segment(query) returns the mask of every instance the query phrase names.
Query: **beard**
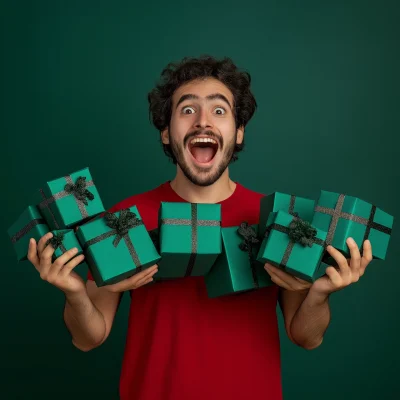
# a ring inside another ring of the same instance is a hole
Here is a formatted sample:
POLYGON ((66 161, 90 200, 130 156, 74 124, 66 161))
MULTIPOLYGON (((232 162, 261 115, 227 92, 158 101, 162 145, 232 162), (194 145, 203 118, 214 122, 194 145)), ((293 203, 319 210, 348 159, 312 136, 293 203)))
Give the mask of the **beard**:
MULTIPOLYGON (((171 134, 169 134, 169 139, 171 151, 175 157, 178 165, 181 169, 183 173, 189 181, 198 186, 210 186, 218 180, 224 172, 230 163, 234 154, 237 135, 237 130, 233 138, 233 139, 225 144, 220 140, 220 144, 223 150, 222 158, 218 165, 212 165, 211 167, 203 168, 196 166, 197 165, 190 166, 185 159, 184 154, 185 151, 183 146, 173 139, 171 134)), ((206 131, 205 134, 210 133, 206 131)))

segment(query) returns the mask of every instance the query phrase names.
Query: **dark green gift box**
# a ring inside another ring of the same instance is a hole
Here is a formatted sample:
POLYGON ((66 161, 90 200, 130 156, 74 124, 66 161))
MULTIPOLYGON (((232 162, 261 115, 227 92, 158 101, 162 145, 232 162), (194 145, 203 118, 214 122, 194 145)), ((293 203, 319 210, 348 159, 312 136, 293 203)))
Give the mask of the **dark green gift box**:
POLYGON ((207 274, 211 268, 217 257, 221 252, 222 247, 221 242, 221 204, 203 204, 180 202, 161 202, 158 219, 161 260, 159 264, 159 269, 157 273, 157 278, 174 278, 188 276, 203 276, 207 274))
POLYGON ((264 235, 266 229, 268 218, 271 212, 285 211, 289 214, 294 215, 297 213, 298 217, 305 221, 311 222, 314 214, 315 200, 314 200, 280 192, 274 192, 272 194, 262 197, 260 201, 259 235, 264 235))
POLYGON ((157 251, 144 225, 136 206, 113 213, 106 212, 102 218, 95 219, 79 227, 76 233, 78 239, 82 246, 88 266, 97 285, 102 286, 116 283, 133 275, 155 264, 160 260, 160 256, 157 251))
MULTIPOLYGON (((372 247, 373 258, 384 260, 386 256, 394 220, 392 216, 373 205, 365 201, 355 197, 337 193, 322 190, 315 208, 315 213, 312 221, 312 225, 327 232, 326 242, 340 251, 348 258, 351 256, 346 241, 349 236, 354 239, 362 253, 364 240, 370 239, 372 247)), ((335 264, 328 252, 323 259, 329 263, 332 261, 335 264)))
POLYGON ((46 245, 51 244, 55 250, 52 257, 53 262, 60 256, 64 254, 67 251, 71 249, 77 247, 78 251, 73 258, 82 254, 83 251, 74 231, 72 230, 52 230, 53 237, 49 239, 46 243, 46 245))
POLYGON ((47 182, 35 195, 34 202, 45 219, 50 229, 57 230, 71 228, 75 227, 78 223, 86 221, 99 214, 105 211, 103 204, 88 168, 86 168, 63 177, 47 182))
POLYGON ((309 282, 314 282, 319 275, 319 268, 326 248, 325 241, 327 233, 320 229, 315 229, 308 221, 304 221, 297 217, 289 214, 283 211, 279 211, 275 213, 271 213, 267 223, 267 229, 258 254, 257 260, 263 263, 269 263, 278 267, 292 275, 309 282))
POLYGON ((38 242, 45 234, 49 232, 49 228, 36 206, 28 206, 19 217, 15 223, 8 229, 8 233, 16 253, 18 261, 22 261, 27 259, 29 243, 30 238, 34 238, 38 242))
POLYGON ((273 284, 269 275, 264 269, 264 265, 256 260, 257 255, 261 242, 257 239, 258 231, 258 225, 252 225, 248 226, 245 222, 241 226, 222 228, 221 230, 223 249, 209 273, 205 277, 205 282, 209 298, 247 291, 269 286, 273 284), (246 238, 246 232, 250 233, 246 238))

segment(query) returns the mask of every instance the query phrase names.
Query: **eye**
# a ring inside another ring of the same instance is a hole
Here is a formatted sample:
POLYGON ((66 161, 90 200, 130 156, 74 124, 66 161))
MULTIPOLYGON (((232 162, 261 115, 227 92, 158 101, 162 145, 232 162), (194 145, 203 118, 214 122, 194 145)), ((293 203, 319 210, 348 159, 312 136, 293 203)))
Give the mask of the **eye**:
POLYGON ((227 112, 226 111, 223 107, 217 107, 216 110, 218 109, 223 110, 223 113, 221 114, 222 113, 218 113, 219 115, 223 115, 227 112))
POLYGON ((193 111, 193 107, 187 106, 182 108, 182 113, 187 114, 185 111, 185 109, 190 109, 190 107, 193 111))

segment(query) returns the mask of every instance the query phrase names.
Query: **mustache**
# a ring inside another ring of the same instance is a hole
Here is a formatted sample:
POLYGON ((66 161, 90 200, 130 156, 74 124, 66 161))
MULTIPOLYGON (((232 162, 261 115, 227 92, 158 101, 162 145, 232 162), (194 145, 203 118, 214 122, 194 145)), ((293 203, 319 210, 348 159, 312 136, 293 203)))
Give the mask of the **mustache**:
POLYGON ((184 140, 184 146, 186 146, 189 141, 198 136, 204 135, 215 140, 219 143, 219 147, 222 148, 223 144, 223 138, 217 135, 212 131, 210 130, 197 130, 188 134, 184 140))

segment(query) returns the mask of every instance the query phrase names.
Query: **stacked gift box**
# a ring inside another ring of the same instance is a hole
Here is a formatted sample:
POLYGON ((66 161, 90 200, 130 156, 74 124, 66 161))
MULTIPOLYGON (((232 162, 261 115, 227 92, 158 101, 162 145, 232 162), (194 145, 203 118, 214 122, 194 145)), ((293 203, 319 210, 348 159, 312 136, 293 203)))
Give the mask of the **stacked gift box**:
POLYGON ((48 232, 52 232, 53 237, 45 243, 54 247, 53 261, 70 249, 75 247, 79 250, 75 257, 84 252, 87 264, 98 286, 116 283, 158 262, 160 257, 147 231, 144 226, 138 211, 135 207, 115 213, 110 213, 105 211, 101 198, 88 167, 68 175, 49 181, 32 196, 32 204, 27 207, 12 226, 8 229, 8 234, 14 247, 18 261, 26 260, 28 251, 29 239, 33 238, 37 241, 48 232))
POLYGON ((100 195, 89 170, 85 168, 66 176, 48 182, 33 195, 32 204, 27 207, 8 231, 18 261, 26 260, 30 237, 37 240, 50 231, 54 236, 45 244, 54 247, 53 261, 72 247, 78 248, 78 255, 84 253, 89 268, 98 287, 119 282, 157 263, 158 271, 154 277, 156 281, 203 276, 209 297, 217 297, 250 291, 274 285, 264 267, 265 262, 274 265, 286 272, 312 283, 324 273, 324 265, 335 265, 326 249, 329 244, 339 250, 347 258, 351 257, 345 240, 352 236, 362 253, 363 243, 368 238, 372 243, 373 258, 384 260, 388 249, 394 217, 379 208, 361 199, 343 194, 321 190, 318 200, 277 192, 261 198, 259 224, 249 225, 246 220, 234 227, 221 227, 221 205, 183 202, 161 202, 158 212, 158 226, 150 232, 146 230, 139 211, 135 206, 112 213, 105 211, 100 195))

